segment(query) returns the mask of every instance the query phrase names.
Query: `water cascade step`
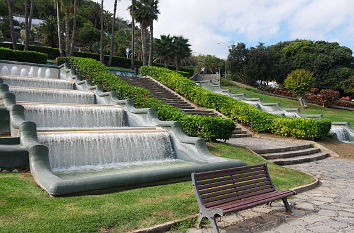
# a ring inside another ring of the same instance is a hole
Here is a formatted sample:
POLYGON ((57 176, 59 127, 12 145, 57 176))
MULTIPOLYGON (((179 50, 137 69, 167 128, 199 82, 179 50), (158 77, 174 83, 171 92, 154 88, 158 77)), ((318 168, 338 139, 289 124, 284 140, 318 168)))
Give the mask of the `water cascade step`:
POLYGON ((101 131, 97 130, 79 131, 38 131, 38 138, 39 142, 49 147, 49 158, 51 167, 54 172, 85 170, 91 169, 98 170, 119 166, 128 166, 134 163, 150 162, 160 160, 171 159, 175 158, 171 143, 169 134, 165 130, 159 129, 132 129, 128 130, 109 130, 101 131))
POLYGON ((31 121, 36 122, 38 129, 47 128, 47 129, 56 128, 116 128, 125 126, 124 111, 121 107, 109 105, 85 105, 63 104, 40 103, 24 102, 19 102, 24 107, 25 119, 31 121))
POLYGON ((13 77, 9 76, 2 76, 1 79, 2 79, 4 84, 11 86, 33 87, 42 88, 47 88, 68 89, 74 89, 74 82, 69 81, 65 80, 55 79, 35 78, 21 77, 17 76, 13 77))
POLYGON ((17 101, 23 101, 55 103, 67 103, 90 104, 95 104, 95 95, 93 92, 89 91, 70 90, 64 89, 37 88, 33 88, 14 86, 10 86, 9 90, 15 94, 17 101))

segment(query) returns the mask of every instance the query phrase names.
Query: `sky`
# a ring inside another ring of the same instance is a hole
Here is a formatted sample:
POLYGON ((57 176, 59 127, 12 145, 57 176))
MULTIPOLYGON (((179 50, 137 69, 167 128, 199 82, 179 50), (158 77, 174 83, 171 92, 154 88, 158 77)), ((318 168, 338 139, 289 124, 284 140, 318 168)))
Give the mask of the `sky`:
MULTIPOLYGON (((154 24, 154 37, 158 39, 161 34, 168 34, 182 36, 189 39, 194 55, 201 54, 211 54, 226 59, 228 52, 228 47, 232 44, 242 42, 248 46, 256 46, 260 42, 270 45, 283 41, 298 39, 321 40, 332 42, 337 42, 341 45, 349 47, 354 51, 354 0, 160 0, 159 5, 160 14, 158 20, 154 24)), ((117 16, 126 19, 130 19, 129 13, 126 9, 131 4, 131 0, 121 0, 118 4, 117 16)), ((113 12, 114 0, 104 0, 104 9, 113 12)))

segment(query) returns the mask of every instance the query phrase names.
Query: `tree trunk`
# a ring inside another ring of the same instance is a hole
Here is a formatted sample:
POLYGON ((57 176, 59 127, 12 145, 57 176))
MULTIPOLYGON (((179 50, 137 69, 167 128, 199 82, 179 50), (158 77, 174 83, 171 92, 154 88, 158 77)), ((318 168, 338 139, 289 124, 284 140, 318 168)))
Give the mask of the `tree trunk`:
POLYGON ((141 25, 141 32, 142 46, 142 50, 143 62, 143 66, 146 66, 147 64, 147 56, 146 52, 147 54, 146 41, 146 32, 147 30, 145 26, 141 25))
POLYGON ((131 63, 131 68, 134 69, 135 67, 134 68, 135 63, 134 65, 135 53, 135 28, 134 11, 134 0, 132 0, 132 12, 131 10, 132 18, 132 25, 131 34, 132 32, 131 36, 132 46, 131 63))
POLYGON ((69 10, 70 10, 68 6, 65 10, 65 31, 66 29, 65 35, 66 33, 65 38, 66 41, 65 42, 66 47, 65 52, 66 56, 70 56, 70 37, 69 33, 70 31, 70 27, 69 20, 70 20, 69 15, 70 14, 69 10))
POLYGON ((177 56, 176 58, 176 69, 178 72, 179 68, 179 60, 177 56))
POLYGON ((152 66, 153 60, 153 20, 150 25, 150 43, 149 56, 149 60, 148 65, 151 66, 152 66))
POLYGON ((114 3, 114 7, 113 18, 111 34, 111 48, 110 55, 109 59, 108 66, 111 66, 113 54, 114 52, 114 35, 115 19, 117 7, 117 0, 115 0, 114 3))
POLYGON ((307 105, 304 95, 300 95, 299 94, 298 99, 300 103, 302 108, 306 109, 307 107, 307 105))
POLYGON ((60 0, 56 0, 57 16, 57 23, 58 39, 58 45, 61 58, 62 57, 64 56, 63 50, 62 47, 61 29, 60 22, 60 0))
POLYGON ((28 16, 29 18, 28 11, 28 0, 25 0, 24 3, 25 19, 25 43, 24 50, 28 50, 29 33, 29 23, 28 16))
POLYGON ((104 30, 103 21, 103 6, 104 0, 101 0, 101 4, 100 19, 101 28, 99 29, 101 29, 100 34, 100 60, 103 64, 104 63, 104 59, 103 42, 103 28, 104 30))
POLYGON ((31 0, 30 12, 29 19, 29 30, 31 30, 32 24, 33 11, 34 5, 34 0, 31 0))
POLYGON ((77 14, 77 0, 74 0, 74 7, 73 11, 74 11, 73 23, 72 34, 71 41, 70 52, 70 56, 73 56, 74 54, 75 44, 76 30, 77 14))
POLYGON ((166 56, 164 59, 164 67, 167 68, 168 66, 168 58, 166 56))
POLYGON ((15 34, 14 30, 13 17, 12 6, 13 8, 12 0, 7 0, 7 2, 9 14, 10 27, 12 43, 13 43, 13 49, 16 50, 17 48, 15 34))

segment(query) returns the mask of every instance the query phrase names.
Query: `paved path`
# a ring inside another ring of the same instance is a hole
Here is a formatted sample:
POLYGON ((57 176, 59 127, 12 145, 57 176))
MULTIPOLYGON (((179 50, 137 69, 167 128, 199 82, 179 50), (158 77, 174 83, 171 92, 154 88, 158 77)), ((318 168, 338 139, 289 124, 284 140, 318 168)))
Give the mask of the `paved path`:
MULTIPOLYGON (((289 201, 293 207, 293 211, 290 215, 285 212, 281 201, 274 203, 272 207, 262 206, 247 210, 225 217, 221 218, 221 222, 218 223, 221 228, 221 232, 233 233, 240 232, 258 232, 281 233, 304 232, 318 232, 322 233, 329 232, 354 232, 354 161, 333 158, 330 158, 320 161, 302 164, 287 166, 295 169, 310 173, 320 178, 322 184, 317 188, 297 195, 289 201)), ((197 229, 188 229, 188 233, 211 232, 211 228, 203 228, 203 230, 197 229)))

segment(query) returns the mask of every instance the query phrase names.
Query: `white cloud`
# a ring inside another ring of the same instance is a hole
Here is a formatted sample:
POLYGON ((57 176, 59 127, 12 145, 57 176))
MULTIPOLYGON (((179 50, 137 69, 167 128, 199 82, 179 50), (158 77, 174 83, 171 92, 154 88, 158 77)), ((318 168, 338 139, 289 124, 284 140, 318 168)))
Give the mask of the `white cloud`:
MULTIPOLYGON (((222 57, 226 57, 227 51, 227 46, 233 41, 238 41, 243 40, 248 44, 253 44, 259 41, 275 43, 282 40, 289 40, 297 38, 329 40, 330 41, 337 39, 345 45, 354 48, 354 42, 352 39, 354 36, 354 0, 292 0, 290 1, 278 0, 168 0, 161 0, 159 5, 160 11, 159 19, 155 24, 155 38, 162 34, 181 35, 189 39, 194 52, 205 54, 213 54, 222 57)), ((126 19, 130 19, 127 9, 131 2, 130 0, 122 0, 118 5, 118 15, 126 19)), ((113 0, 105 0, 105 9, 113 10, 113 0)))

